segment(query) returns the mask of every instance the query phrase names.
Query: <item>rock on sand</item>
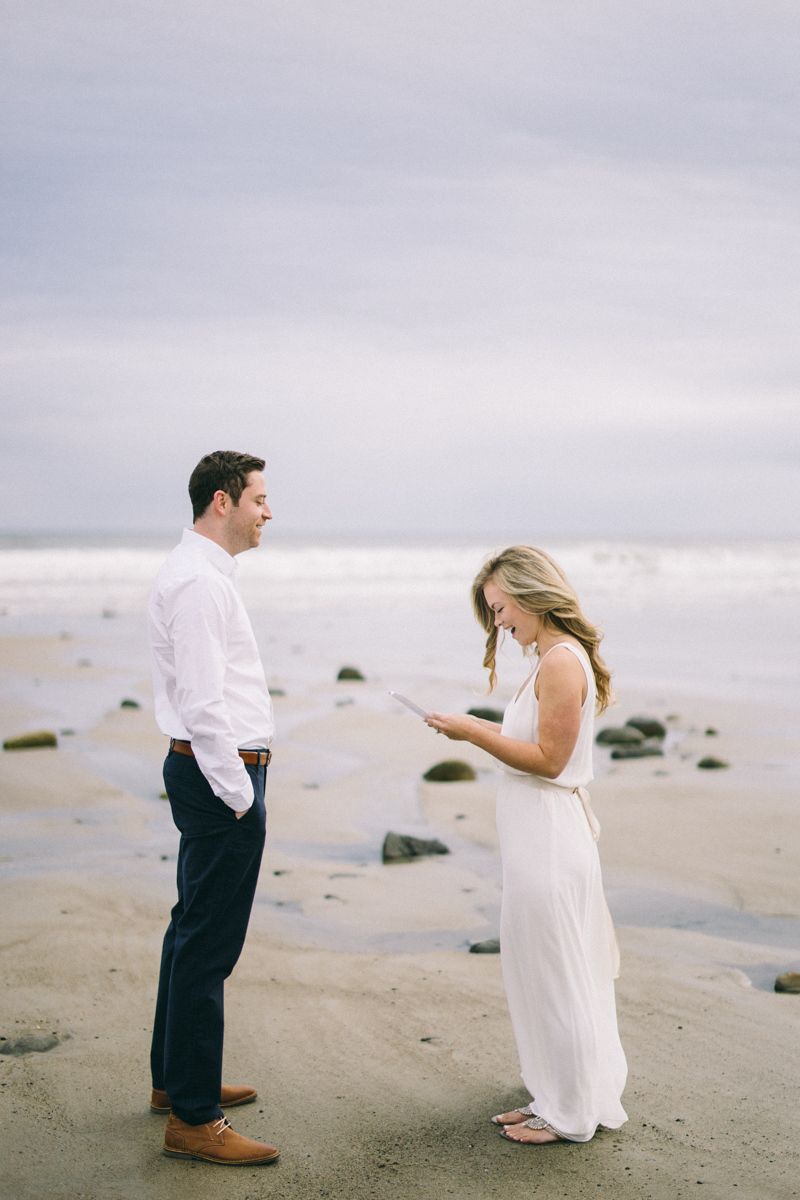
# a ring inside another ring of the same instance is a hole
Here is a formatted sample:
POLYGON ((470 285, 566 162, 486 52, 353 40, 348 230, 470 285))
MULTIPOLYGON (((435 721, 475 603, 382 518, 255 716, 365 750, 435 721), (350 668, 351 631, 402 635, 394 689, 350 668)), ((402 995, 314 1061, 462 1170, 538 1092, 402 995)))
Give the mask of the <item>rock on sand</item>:
POLYGON ((338 681, 364 681, 365 677, 359 669, 351 666, 343 666, 338 673, 337 678, 338 681))
POLYGON ((20 1056, 32 1052, 45 1052, 51 1050, 59 1044, 58 1038, 54 1036, 41 1034, 34 1034, 7 1041, 0 1045, 0 1055, 20 1056))
POLYGON ((57 737, 53 731, 42 730, 7 739, 3 743, 3 750, 16 750, 43 747, 57 747, 57 737))
POLYGON ((653 739, 652 741, 644 741, 638 744, 616 746, 611 753, 611 758, 615 760, 649 757, 655 756, 663 757, 664 753, 660 744, 653 739))
POLYGON ((606 727, 598 733, 595 740, 599 745, 638 745, 644 741, 644 735, 638 730, 628 726, 621 727, 606 727))
POLYGON ((469 708, 467 715, 497 723, 502 723, 505 711, 488 707, 469 708))
POLYGON ((460 760, 444 760, 430 768, 423 776, 426 781, 433 782, 468 781, 476 780, 475 770, 467 763, 460 760))
POLYGON ((391 862, 409 861, 415 858, 429 855, 450 854, 449 848, 437 839, 426 840, 406 835, 402 835, 389 831, 385 837, 382 850, 382 859, 384 863, 391 862))
POLYGON ((500 938, 493 938, 474 943, 470 946, 469 953, 476 954, 491 954, 500 953, 500 938))
POLYGON ((666 736, 666 727, 662 722, 654 718, 640 715, 632 717, 626 722, 626 726, 636 729, 640 732, 647 738, 655 738, 664 739, 666 736))

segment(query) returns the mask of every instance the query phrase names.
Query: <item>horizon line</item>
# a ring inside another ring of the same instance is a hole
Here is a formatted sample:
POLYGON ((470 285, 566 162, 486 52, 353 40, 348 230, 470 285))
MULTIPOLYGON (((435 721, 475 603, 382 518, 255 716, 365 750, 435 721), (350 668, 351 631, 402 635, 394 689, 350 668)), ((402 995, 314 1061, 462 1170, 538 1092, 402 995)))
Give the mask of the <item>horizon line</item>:
MULTIPOLYGON (((283 530, 276 528, 270 530, 259 548, 264 550, 271 541, 374 542, 385 541, 435 544, 443 541, 467 543, 478 541, 495 543, 530 544, 535 541, 645 542, 649 543, 690 542, 776 542, 787 543, 800 541, 800 533, 712 532, 615 531, 541 530, 532 535, 530 531, 511 530, 437 531, 385 530, 381 531, 298 529, 283 530)), ((53 541, 59 544, 72 540, 109 542, 115 540, 137 541, 176 539, 188 525, 137 530, 130 528, 106 529, 0 529, 0 548, 9 549, 13 543, 53 541)))

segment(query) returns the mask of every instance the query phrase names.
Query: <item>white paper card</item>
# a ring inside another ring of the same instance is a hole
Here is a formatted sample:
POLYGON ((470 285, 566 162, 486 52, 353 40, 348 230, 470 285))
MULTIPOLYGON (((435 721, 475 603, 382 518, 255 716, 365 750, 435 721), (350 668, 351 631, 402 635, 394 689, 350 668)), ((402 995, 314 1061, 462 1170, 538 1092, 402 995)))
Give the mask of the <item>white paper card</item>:
POLYGON ((412 701, 403 695, 390 690, 389 695, 403 704, 417 715, 423 718, 427 718, 431 715, 412 701))

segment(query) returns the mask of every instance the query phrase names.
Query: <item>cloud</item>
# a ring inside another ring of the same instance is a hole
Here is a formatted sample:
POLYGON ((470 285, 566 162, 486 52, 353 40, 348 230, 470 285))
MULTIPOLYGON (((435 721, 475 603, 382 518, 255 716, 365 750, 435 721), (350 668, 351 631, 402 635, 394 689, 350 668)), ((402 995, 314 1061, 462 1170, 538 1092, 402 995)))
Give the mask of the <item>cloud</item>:
POLYGON ((794 532, 798 388, 797 10, 787 3, 582 2, 328 2, 128 0, 110 8, 94 0, 44 1, 14 14, 7 39, 6 204, 8 215, 0 314, 5 337, 4 473, 20 487, 44 459, 62 496, 80 479, 87 501, 74 507, 33 498, 4 525, 165 527, 183 514, 184 478, 200 454, 215 446, 267 447, 288 528, 444 531, 512 527, 535 506, 553 532, 794 532))

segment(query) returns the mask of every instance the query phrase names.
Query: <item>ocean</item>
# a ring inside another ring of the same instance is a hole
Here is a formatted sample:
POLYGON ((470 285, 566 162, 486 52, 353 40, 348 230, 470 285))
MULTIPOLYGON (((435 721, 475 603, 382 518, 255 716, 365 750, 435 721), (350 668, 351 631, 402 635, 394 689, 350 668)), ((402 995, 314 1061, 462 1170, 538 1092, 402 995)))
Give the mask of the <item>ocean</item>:
MULTIPOLYGON (((301 689, 332 678, 341 665, 353 665, 397 691, 412 687, 432 707, 442 707, 441 689, 453 683, 477 695, 485 690, 482 633, 471 614, 469 583, 488 553, 504 543, 479 540, 344 539, 276 536, 267 528, 262 547, 238 557, 240 588, 253 621, 269 681, 275 687, 301 689)), ((564 539, 543 542, 577 588, 585 613, 605 630, 603 653, 614 674, 614 687, 662 694, 683 693, 800 708, 800 637, 797 616, 800 593, 800 541, 682 541, 660 542, 564 539)), ((160 565, 179 536, 167 537, 3 538, 0 542, 0 633, 64 635, 65 662, 71 653, 131 676, 149 674, 145 619, 148 593, 160 565)), ((500 697, 508 696, 528 668, 514 643, 505 646, 499 661, 500 697)), ((26 690, 23 679, 5 685, 26 690)))

